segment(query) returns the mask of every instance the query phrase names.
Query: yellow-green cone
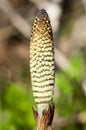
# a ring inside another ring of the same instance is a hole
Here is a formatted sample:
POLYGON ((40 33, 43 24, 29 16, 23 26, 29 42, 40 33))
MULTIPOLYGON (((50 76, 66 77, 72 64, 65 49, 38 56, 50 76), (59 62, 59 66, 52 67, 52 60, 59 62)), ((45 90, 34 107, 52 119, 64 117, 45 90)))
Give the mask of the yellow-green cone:
POLYGON ((53 97, 54 89, 54 71, 55 67, 54 62, 54 46, 53 41, 52 30, 49 17, 48 16, 47 12, 43 9, 39 11, 36 16, 32 27, 32 30, 30 42, 30 66, 31 78, 32 84, 33 94, 35 98, 35 102, 39 104, 44 104, 48 103, 48 104, 52 101, 53 97))

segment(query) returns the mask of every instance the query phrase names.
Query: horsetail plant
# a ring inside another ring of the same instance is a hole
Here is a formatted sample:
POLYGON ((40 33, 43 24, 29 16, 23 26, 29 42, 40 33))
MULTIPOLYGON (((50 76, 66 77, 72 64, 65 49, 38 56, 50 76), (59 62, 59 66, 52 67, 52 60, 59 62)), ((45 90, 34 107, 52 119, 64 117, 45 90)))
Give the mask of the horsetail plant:
POLYGON ((51 128, 52 121, 54 113, 53 101, 54 87, 54 81, 55 77, 54 70, 55 72, 54 57, 54 48, 53 39, 52 30, 49 17, 47 13, 44 9, 41 9, 37 14, 34 21, 32 28, 32 30, 30 42, 30 66, 31 78, 33 93, 34 98, 36 103, 37 103, 38 111, 34 110, 34 114, 37 124, 37 130, 50 130, 51 128))

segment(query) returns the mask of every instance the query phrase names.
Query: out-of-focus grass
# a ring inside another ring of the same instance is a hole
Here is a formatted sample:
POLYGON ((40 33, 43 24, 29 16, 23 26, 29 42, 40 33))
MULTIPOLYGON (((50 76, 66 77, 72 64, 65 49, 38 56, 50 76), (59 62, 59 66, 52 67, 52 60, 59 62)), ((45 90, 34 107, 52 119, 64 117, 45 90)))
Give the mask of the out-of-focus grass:
MULTIPOLYGON (((71 66, 65 69, 63 73, 63 71, 59 71, 58 75, 57 73, 56 76, 56 83, 58 87, 60 95, 59 93, 59 96, 55 99, 56 109, 56 110, 59 116, 65 117, 69 117, 86 110, 86 99, 84 91, 82 87, 83 71, 83 60, 81 55, 77 55, 75 56, 70 60, 70 64, 71 66)), ((70 125, 64 128, 63 130, 78 130, 78 127, 73 123, 72 123, 73 125, 72 126, 70 125)), ((84 125, 82 126, 86 128, 84 123, 84 125)))
POLYGON ((4 98, 4 102, 2 104, 2 116, 3 116, 1 124, 3 124, 0 126, 2 126, 1 130, 23 130, 23 129, 27 130, 29 129, 34 130, 35 128, 35 124, 32 111, 33 98, 32 96, 31 89, 28 93, 28 96, 27 94, 23 88, 23 87, 17 84, 10 83, 7 87, 8 87, 5 94, 4 98))

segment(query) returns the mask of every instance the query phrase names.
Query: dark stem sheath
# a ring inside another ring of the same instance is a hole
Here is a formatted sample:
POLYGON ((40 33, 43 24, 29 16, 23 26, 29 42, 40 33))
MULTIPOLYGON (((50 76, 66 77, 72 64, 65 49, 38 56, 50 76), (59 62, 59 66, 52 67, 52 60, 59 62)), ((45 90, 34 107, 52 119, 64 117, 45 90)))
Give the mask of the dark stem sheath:
POLYGON ((54 114, 54 106, 53 105, 49 105, 49 109, 47 110, 43 110, 41 118, 40 116, 37 111, 38 110, 36 110, 33 108, 34 117, 37 125, 37 130, 50 130, 53 128, 51 127, 54 114))

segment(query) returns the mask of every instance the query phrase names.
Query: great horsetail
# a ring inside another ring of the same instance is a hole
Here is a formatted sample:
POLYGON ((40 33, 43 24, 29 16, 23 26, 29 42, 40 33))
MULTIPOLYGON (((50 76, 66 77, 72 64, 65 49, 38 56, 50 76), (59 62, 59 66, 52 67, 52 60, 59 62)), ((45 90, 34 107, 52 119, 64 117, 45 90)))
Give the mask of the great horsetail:
POLYGON ((30 66, 31 78, 33 93, 35 101, 38 105, 38 112, 41 113, 43 109, 44 109, 49 106, 53 99, 54 89, 54 81, 55 77, 54 70, 55 72, 54 57, 54 45, 53 41, 52 28, 50 23, 50 19, 47 13, 44 9, 41 9, 37 14, 34 21, 32 28, 32 30, 30 42, 30 66))

